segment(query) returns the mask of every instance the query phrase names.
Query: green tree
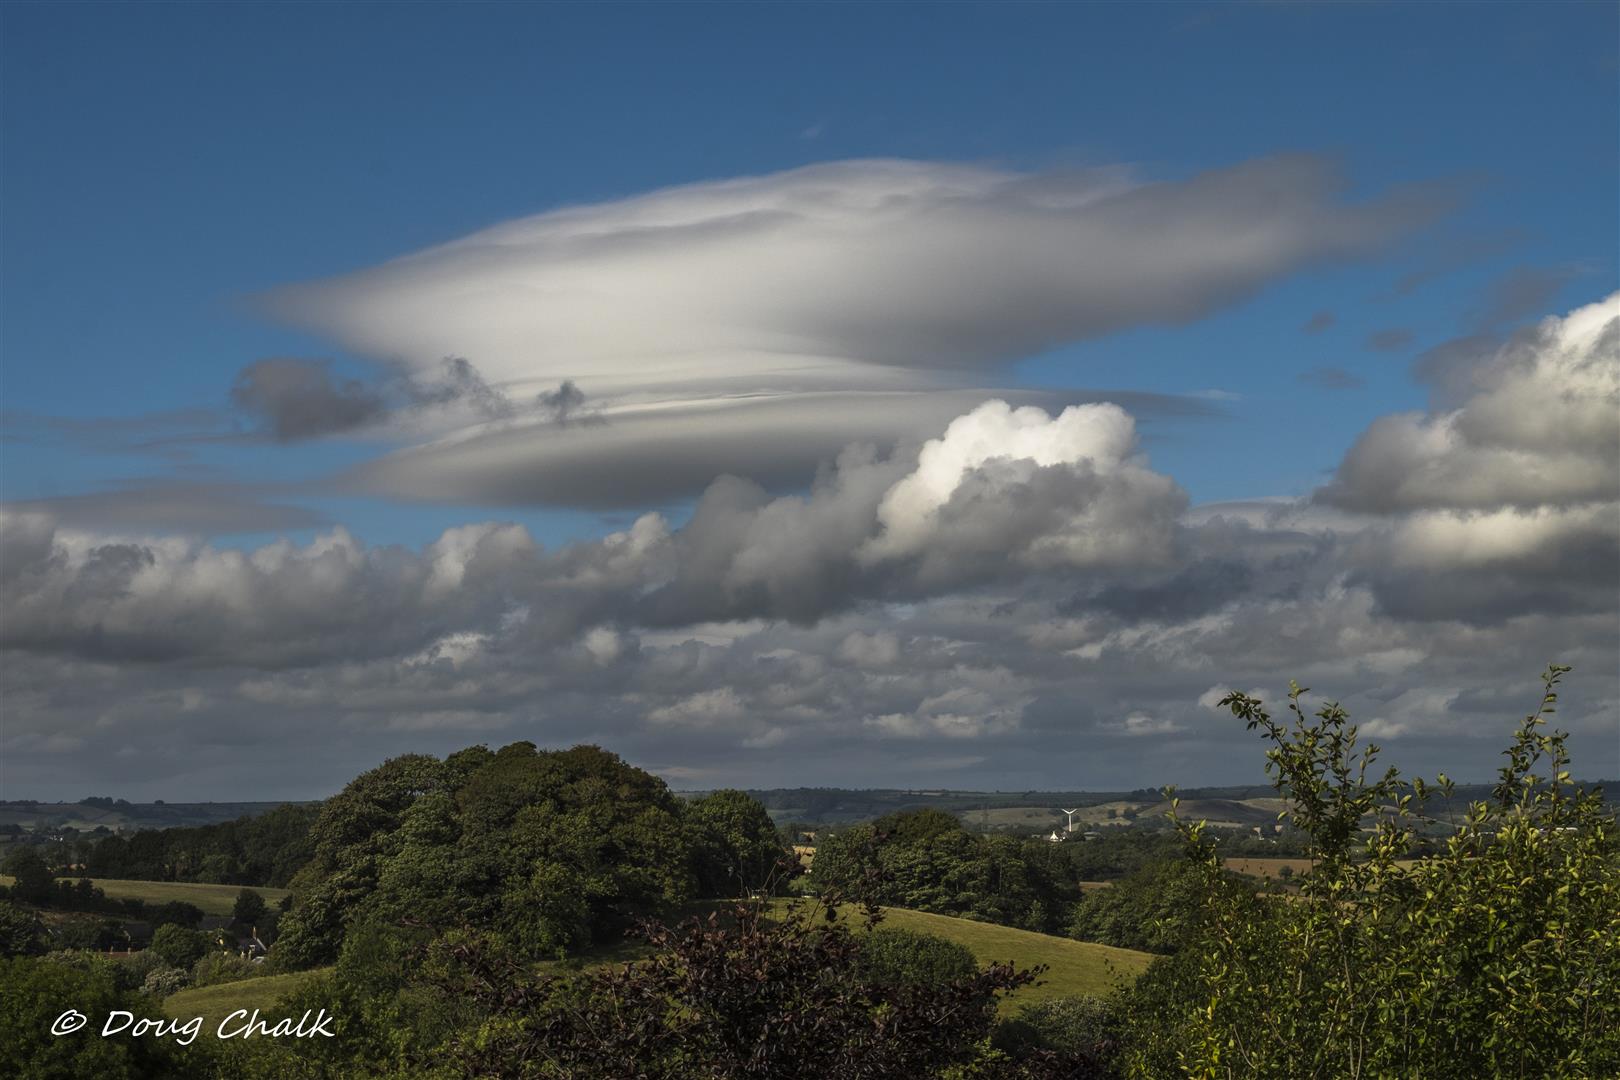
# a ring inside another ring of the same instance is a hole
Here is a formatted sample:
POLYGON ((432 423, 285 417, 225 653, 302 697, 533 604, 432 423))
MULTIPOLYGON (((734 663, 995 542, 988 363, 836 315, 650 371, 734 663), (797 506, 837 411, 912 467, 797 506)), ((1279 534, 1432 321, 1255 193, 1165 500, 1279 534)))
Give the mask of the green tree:
POLYGON ((167 924, 154 931, 150 949, 172 967, 189 970, 208 952, 210 943, 204 934, 175 924, 167 924))
POLYGON ((1408 862, 1423 804, 1454 789, 1442 775, 1437 786, 1372 771, 1378 748, 1357 748, 1357 733, 1341 706, 1329 703, 1309 718, 1293 685, 1287 723, 1274 720, 1260 701, 1234 693, 1224 703, 1269 741, 1268 766, 1298 825, 1309 835, 1315 868, 1298 877, 1299 894, 1257 896, 1223 889, 1218 861, 1197 824, 1182 828, 1205 873, 1208 916, 1196 938, 1174 958, 1174 982, 1150 972, 1132 993, 1124 1058, 1132 1076, 1237 1076, 1267 1078, 1512 1076, 1591 1077, 1620 1075, 1620 858, 1615 821, 1596 792, 1571 783, 1564 733, 1545 729, 1565 666, 1548 668, 1541 704, 1518 728, 1491 798, 1473 803, 1441 852, 1408 862))
MULTIPOLYGON (((1158 860, 1133 871, 1106 888, 1090 890, 1075 907, 1067 930, 1071 937, 1113 946, 1163 954, 1176 951, 1193 935, 1207 907, 1205 891, 1211 885, 1202 865, 1182 858, 1158 860)), ((1240 891, 1253 888, 1229 874, 1223 880, 1228 889, 1240 891)))
POLYGON ((233 922, 250 928, 258 925, 264 921, 268 908, 263 896, 258 892, 244 887, 238 894, 233 907, 233 922))
POLYGON ((54 894, 55 880, 48 865, 38 851, 31 846, 18 846, 6 856, 3 866, 5 872, 13 876, 12 895, 15 899, 34 904, 47 904, 54 894))
POLYGON ((523 741, 494 752, 476 746, 441 761, 420 755, 392 760, 353 781, 324 806, 317 821, 314 856, 294 881, 295 904, 281 922, 273 955, 279 967, 296 968, 331 962, 339 954, 347 927, 368 920, 413 922, 442 929, 468 925, 498 932, 521 956, 551 956, 619 936, 634 920, 690 899, 695 890, 691 837, 678 801, 661 780, 594 746, 543 752, 523 741))
POLYGON ((141 997, 118 990, 105 971, 31 958, 18 957, 0 961, 0 1072, 29 1080, 81 1080, 87 1076, 103 1080, 154 1080, 158 1078, 182 1078, 191 1074, 183 1056, 151 1035, 100 1038, 98 1029, 113 1009, 124 1009, 138 1017, 150 1015, 150 1003, 141 997), (90 1019, 84 1028, 70 1034, 52 1035, 52 1024, 70 1008, 90 1019))
POLYGON ((710 897, 745 896, 775 883, 793 861, 764 805, 742 791, 727 789, 710 793, 685 804, 685 815, 696 833, 693 844, 699 892, 710 897))
POLYGON ((35 955, 44 950, 44 931, 37 914, 32 910, 8 901, 0 900, 0 957, 35 955))

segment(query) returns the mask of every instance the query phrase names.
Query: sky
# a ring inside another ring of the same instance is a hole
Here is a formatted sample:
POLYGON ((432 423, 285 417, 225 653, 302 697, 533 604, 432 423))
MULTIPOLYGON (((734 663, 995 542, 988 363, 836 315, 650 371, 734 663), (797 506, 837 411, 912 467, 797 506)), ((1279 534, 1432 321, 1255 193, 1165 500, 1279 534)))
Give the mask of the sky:
POLYGON ((1346 706, 1399 766, 1486 780, 1549 660, 1575 664, 1557 721, 1571 732, 1578 776, 1620 778, 1620 94, 1620 10, 1611 4, 579 5, 10 5, 0 6, 0 784, 8 798, 314 799, 389 756, 516 741, 602 744, 681 787, 830 785, 1026 790, 1259 782, 1262 747, 1212 704, 1233 687, 1279 701, 1291 678, 1346 706))

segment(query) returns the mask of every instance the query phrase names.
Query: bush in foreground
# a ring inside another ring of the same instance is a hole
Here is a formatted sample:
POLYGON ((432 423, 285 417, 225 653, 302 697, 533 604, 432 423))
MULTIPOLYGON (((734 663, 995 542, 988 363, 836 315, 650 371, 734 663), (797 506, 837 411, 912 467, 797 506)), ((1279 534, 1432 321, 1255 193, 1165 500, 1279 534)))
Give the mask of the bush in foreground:
POLYGON ((1269 740, 1268 769, 1311 840, 1316 869, 1301 877, 1298 897, 1237 894, 1220 887, 1220 866, 1197 825, 1183 830, 1204 871, 1208 914, 1200 933, 1163 971, 1149 970, 1128 1003, 1125 1058, 1130 1075, 1264 1078, 1513 1076, 1592 1077, 1620 1075, 1620 863, 1615 824, 1596 793, 1571 783, 1564 733, 1544 730, 1564 667, 1547 671, 1541 706, 1519 726, 1491 800, 1475 803, 1440 854, 1408 865, 1400 861, 1414 845, 1416 816, 1428 798, 1452 790, 1443 776, 1437 787, 1370 772, 1379 750, 1362 748, 1343 708, 1330 703, 1308 718, 1292 687, 1289 723, 1277 722, 1256 699, 1233 693, 1223 703, 1269 740))

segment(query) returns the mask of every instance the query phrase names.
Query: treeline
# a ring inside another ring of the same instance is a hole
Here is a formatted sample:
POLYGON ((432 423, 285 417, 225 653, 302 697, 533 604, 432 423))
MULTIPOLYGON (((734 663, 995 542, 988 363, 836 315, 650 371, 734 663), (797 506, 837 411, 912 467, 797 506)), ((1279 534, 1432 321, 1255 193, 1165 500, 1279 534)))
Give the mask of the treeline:
POLYGON ((82 871, 90 877, 285 887, 313 855, 314 847, 311 831, 320 813, 320 804, 287 804, 263 814, 212 825, 151 830, 100 839, 89 848, 82 871))
MULTIPOLYGON (((853 899, 961 917, 1147 951, 1170 952, 1185 930, 1187 845, 1174 830, 1116 830, 1090 840, 1073 837, 1062 843, 1005 834, 971 832, 958 817, 933 808, 898 813, 819 836, 810 882, 816 889, 853 899), (1107 882, 1112 887, 1082 893, 1082 883, 1107 882)), ((1263 842, 1230 835, 1221 839, 1222 855, 1276 852, 1263 842)))

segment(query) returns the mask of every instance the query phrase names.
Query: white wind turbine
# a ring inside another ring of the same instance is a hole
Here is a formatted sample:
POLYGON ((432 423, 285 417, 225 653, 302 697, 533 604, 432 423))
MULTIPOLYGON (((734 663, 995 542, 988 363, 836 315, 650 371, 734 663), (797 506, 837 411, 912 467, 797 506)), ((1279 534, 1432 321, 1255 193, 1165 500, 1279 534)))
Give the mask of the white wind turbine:
POLYGON ((1081 808, 1067 809, 1061 811, 1069 817, 1066 828, 1066 832, 1072 832, 1076 829, 1073 817, 1075 813, 1079 812, 1081 808))

